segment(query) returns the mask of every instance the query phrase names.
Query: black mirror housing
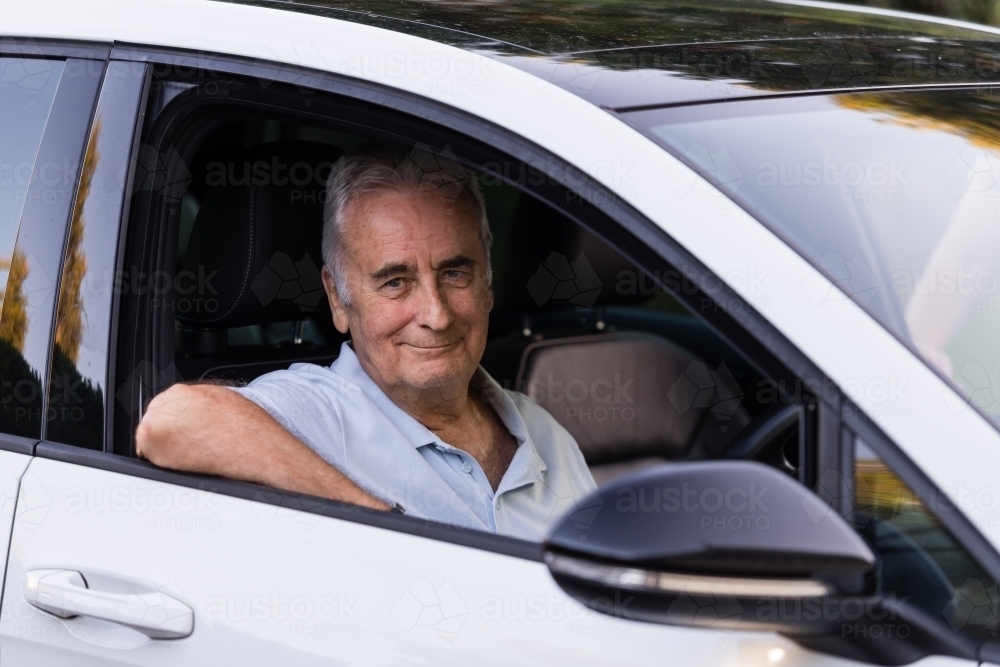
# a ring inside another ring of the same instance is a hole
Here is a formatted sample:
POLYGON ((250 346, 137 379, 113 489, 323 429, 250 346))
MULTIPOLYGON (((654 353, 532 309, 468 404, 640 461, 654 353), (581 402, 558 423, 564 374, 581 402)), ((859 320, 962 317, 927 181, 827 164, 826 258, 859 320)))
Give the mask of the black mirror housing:
POLYGON ((573 597, 596 611, 643 621, 703 628, 777 631, 812 649, 885 665, 904 664, 933 653, 975 658, 977 647, 902 601, 879 596, 875 588, 876 556, 865 542, 836 511, 791 477, 758 462, 739 460, 669 463, 617 479, 594 492, 556 525, 545 542, 545 559, 556 582, 573 597))
POLYGON ((751 460, 670 463, 615 480, 579 504, 582 509, 565 518, 551 533, 545 546, 554 553, 575 554, 591 559, 665 571, 723 575, 738 573, 756 577, 800 577, 862 575, 872 569, 876 559, 862 538, 834 511, 811 492, 777 470, 751 460))

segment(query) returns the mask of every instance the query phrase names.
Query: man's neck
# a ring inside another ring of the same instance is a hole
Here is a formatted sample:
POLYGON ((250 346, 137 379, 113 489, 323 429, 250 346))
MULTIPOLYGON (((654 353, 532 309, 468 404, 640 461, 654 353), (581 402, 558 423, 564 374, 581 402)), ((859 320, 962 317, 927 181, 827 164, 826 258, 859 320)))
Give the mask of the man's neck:
POLYGON ((444 442, 464 450, 479 462, 493 489, 497 490, 517 448, 517 442, 500 418, 498 413, 480 397, 473 395, 480 388, 473 385, 471 377, 451 385, 429 389, 420 389, 408 386, 391 385, 378 376, 373 369, 369 369, 359 355, 362 367, 369 376, 390 399, 396 405, 423 425, 444 442))
POLYGON ((355 350, 359 363, 364 371, 394 404, 433 432, 448 429, 476 414, 477 407, 469 396, 471 378, 464 378, 452 384, 431 388, 422 388, 388 383, 379 374, 374 366, 355 350))
POLYGON ((476 405, 469 395, 469 383, 462 385, 431 389, 415 390, 411 388, 395 388, 386 393, 394 403, 434 433, 448 430, 476 415, 476 405))

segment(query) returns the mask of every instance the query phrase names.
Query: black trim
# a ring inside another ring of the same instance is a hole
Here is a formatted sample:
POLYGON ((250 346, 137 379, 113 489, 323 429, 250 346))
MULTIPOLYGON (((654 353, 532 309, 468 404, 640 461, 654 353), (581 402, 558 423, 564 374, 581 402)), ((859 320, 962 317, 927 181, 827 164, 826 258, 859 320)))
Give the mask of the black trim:
MULTIPOLYGON (((138 107, 133 127, 133 139, 127 162, 128 166, 124 184, 123 198, 120 212, 119 229, 115 259, 115 276, 124 276, 126 244, 132 211, 135 177, 138 166, 137 154, 140 144, 141 135, 144 128, 152 74, 151 68, 145 65, 143 74, 144 82, 141 89, 138 107)), ((116 401, 118 389, 117 384, 118 343, 120 327, 119 320, 121 299, 113 298, 111 302, 108 342, 108 356, 106 370, 106 383, 104 435, 103 450, 110 453, 114 451, 116 401)))
MULTIPOLYGON (((56 319, 58 315, 58 299, 62 286, 64 261, 66 257, 72 215, 77 203, 87 146, 90 137, 107 66, 107 60, 86 60, 68 59, 56 100, 60 101, 63 85, 69 80, 77 80, 64 103, 67 107, 63 114, 73 114, 68 118, 55 117, 55 104, 46 125, 43 147, 52 126, 58 134, 53 149, 57 145, 62 147, 64 160, 77 155, 76 173, 69 187, 63 186, 64 197, 62 201, 68 202, 64 217, 60 210, 55 217, 63 223, 55 283, 54 299, 52 304, 50 329, 47 338, 48 348, 42 388, 42 403, 41 438, 45 439, 48 426, 47 416, 51 399, 50 389, 55 348, 56 319), (81 111, 82 107, 90 110, 85 117, 81 111), (77 71, 70 76, 66 75, 73 70, 77 71), (79 151, 75 152, 79 140, 79 151)), ((41 148, 36 159, 37 165, 42 155, 41 148)), ((54 213, 58 209, 48 209, 48 215, 54 213)), ((26 218, 22 213, 22 227, 26 218)), ((31 194, 29 189, 29 203, 31 194)))
POLYGON ((36 439, 0 433, 0 450, 13 452, 30 456, 34 455, 35 446, 40 442, 36 439))
POLYGON ((82 170, 83 157, 105 65, 103 61, 68 59, 59 82, 36 157, 21 216, 16 247, 32 260, 32 272, 26 282, 25 290, 30 296, 29 308, 35 309, 28 337, 45 341, 44 347, 30 355, 25 351, 25 360, 39 376, 38 394, 42 400, 37 435, 43 438, 46 419, 42 419, 48 407, 51 358, 59 286, 69 223, 82 170), (39 165, 57 165, 72 171, 53 185, 46 185, 39 173, 39 165), (37 273, 38 285, 31 285, 31 276, 37 273))
POLYGON ((53 39, 0 36, 0 55, 34 56, 60 58, 75 58, 93 60, 107 60, 111 54, 112 44, 108 43, 53 39))
POLYGON ((34 448, 36 457, 123 474, 159 482, 293 509, 335 519, 339 519, 449 543, 483 550, 542 563, 542 548, 540 544, 471 529, 433 522, 393 512, 384 512, 307 495, 287 492, 251 483, 215 477, 176 472, 160 468, 148 462, 62 444, 42 441, 34 448))
POLYGON ((601 105, 604 110, 618 114, 624 114, 673 108, 705 105, 741 101, 751 101, 813 96, 825 96, 861 93, 939 90, 973 90, 977 92, 994 94, 1000 91, 1000 82, 972 82, 925 84, 911 84, 872 86, 863 86, 851 88, 831 88, 807 90, 796 90, 776 92, 764 92, 753 94, 701 99, 664 103, 616 107, 601 105))

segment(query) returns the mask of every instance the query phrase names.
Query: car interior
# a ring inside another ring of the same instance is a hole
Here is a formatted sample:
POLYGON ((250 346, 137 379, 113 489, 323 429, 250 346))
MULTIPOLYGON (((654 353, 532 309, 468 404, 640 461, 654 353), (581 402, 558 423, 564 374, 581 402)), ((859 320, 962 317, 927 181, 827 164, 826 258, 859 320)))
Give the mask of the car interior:
MULTIPOLYGON (((758 365, 676 297, 677 272, 643 268, 606 239, 536 195, 527 181, 483 168, 447 145, 437 149, 463 162, 479 177, 494 238, 492 252, 494 307, 482 365, 503 387, 527 393, 575 437, 598 483, 664 461, 726 457, 757 458, 799 477, 801 404, 778 396, 758 365)), ((166 83, 153 92, 156 112, 146 123, 172 125, 173 147, 183 160, 176 185, 157 210, 168 248, 163 261, 174 275, 172 298, 153 305, 150 318, 164 318, 159 332, 173 331, 173 341, 162 341, 160 366, 171 368, 170 381, 250 382, 261 375, 300 362, 330 365, 347 337, 335 330, 320 277, 325 178, 342 152, 363 142, 388 138, 339 120, 217 99, 206 105, 197 85, 166 83), (200 108, 199 113, 178 113, 186 105, 200 108)))

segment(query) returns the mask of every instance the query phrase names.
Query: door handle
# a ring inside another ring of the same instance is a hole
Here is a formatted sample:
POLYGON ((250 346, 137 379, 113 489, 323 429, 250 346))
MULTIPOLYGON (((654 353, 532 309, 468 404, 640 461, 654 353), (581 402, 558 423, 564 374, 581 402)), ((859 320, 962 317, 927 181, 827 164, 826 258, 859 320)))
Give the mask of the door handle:
POLYGON ((71 570, 42 569, 29 571, 25 575, 22 588, 24 597, 30 604, 61 618, 67 619, 77 616, 88 616, 124 625, 155 639, 175 639, 189 636, 193 632, 194 612, 189 606, 170 596, 159 591, 119 594, 90 589, 86 580, 81 573, 71 570))

